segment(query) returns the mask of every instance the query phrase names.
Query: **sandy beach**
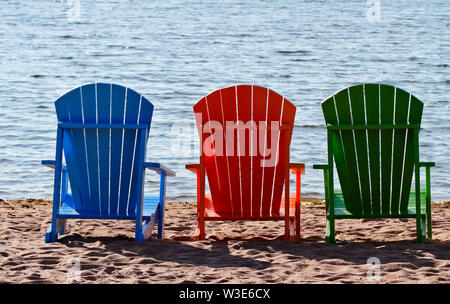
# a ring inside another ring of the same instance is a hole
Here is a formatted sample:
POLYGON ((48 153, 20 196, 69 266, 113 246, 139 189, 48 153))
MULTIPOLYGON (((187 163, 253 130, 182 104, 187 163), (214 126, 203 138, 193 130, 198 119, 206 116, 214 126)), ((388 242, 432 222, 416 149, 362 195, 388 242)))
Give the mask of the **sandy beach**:
POLYGON ((134 221, 70 220, 67 226, 67 234, 61 237, 59 242, 50 244, 44 243, 44 235, 51 218, 51 201, 30 199, 18 201, 0 201, 0 283, 225 283, 450 283, 450 202, 433 203, 433 239, 426 244, 415 244, 415 221, 394 219, 380 220, 341 220, 337 222, 337 245, 324 244, 325 214, 324 205, 313 199, 304 199, 302 210, 302 229, 303 239, 290 243, 283 240, 283 222, 207 222, 207 240, 198 242, 193 241, 196 208, 194 202, 167 203, 165 240, 152 239, 144 243, 134 243, 134 221), (379 281, 368 280, 367 273, 373 266, 366 264, 369 257, 376 257, 381 261, 379 281), (80 271, 76 280, 69 276, 75 261, 79 261, 80 271))

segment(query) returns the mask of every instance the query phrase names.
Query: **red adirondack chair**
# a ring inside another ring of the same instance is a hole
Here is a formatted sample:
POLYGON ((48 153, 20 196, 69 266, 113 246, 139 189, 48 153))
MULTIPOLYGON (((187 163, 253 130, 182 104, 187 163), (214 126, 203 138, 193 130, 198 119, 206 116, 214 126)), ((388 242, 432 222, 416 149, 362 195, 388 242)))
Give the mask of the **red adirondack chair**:
POLYGON ((188 164, 185 168, 197 174, 197 216, 198 224, 195 237, 198 241, 205 238, 205 221, 240 220, 285 220, 285 240, 292 240, 295 226, 296 236, 300 238, 300 198, 301 174, 304 174, 305 166, 299 163, 289 163, 289 150, 296 109, 294 105, 282 96, 267 88, 250 85, 238 85, 215 91, 202 99, 193 107, 201 143, 200 164, 188 164), (284 195, 289 193, 289 170, 296 175, 296 195, 284 195), (207 175, 211 195, 205 195, 205 173, 207 175), (283 184, 286 190, 283 194, 283 184), (291 210, 296 210, 292 216, 291 210))

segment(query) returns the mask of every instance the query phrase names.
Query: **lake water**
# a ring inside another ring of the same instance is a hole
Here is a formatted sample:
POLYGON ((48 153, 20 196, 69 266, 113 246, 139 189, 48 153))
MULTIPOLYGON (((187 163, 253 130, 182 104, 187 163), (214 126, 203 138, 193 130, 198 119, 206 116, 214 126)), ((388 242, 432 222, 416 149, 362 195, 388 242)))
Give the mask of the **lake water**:
MULTIPOLYGON (((148 161, 160 161, 177 172, 177 177, 168 180, 167 195, 170 200, 195 200, 196 186, 194 175, 183 168, 186 163, 199 162, 193 149, 173 149, 172 132, 183 123, 193 131, 194 121, 192 106, 205 95, 220 88, 242 83, 269 87, 293 102, 297 108, 295 128, 291 148, 291 162, 306 162, 306 174, 303 179, 303 196, 324 197, 322 172, 312 169, 312 164, 326 161, 326 132, 320 104, 328 96, 349 85, 361 82, 380 82, 392 84, 409 91, 425 103, 420 143, 422 161, 436 161, 436 167, 432 169, 432 200, 449 199, 450 139, 450 2, 446 0, 414 1, 292 1, 168 1, 104 1, 66 0, 62 1, 2 1, 0 17, 0 199, 36 197, 52 198, 53 171, 39 164, 41 159, 53 159, 55 154, 56 116, 53 103, 62 94, 74 87, 91 82, 113 82, 132 88, 146 96, 155 106, 147 157, 148 161)), ((146 192, 158 189, 156 175, 147 174, 146 192)), ((195 132, 186 132, 194 139, 195 132)))

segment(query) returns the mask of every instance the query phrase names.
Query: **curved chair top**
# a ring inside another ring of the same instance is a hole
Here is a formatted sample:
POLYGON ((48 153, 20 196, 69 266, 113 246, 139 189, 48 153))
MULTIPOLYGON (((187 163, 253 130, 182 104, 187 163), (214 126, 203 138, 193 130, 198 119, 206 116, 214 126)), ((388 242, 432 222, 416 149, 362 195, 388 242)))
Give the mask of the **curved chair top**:
MULTIPOLYGON (((241 118, 261 117, 266 120, 264 115, 253 115, 255 110, 260 109, 266 109, 270 101, 272 107, 277 106, 278 108, 285 107, 287 108, 288 112, 294 111, 295 116, 295 106, 288 100, 276 92, 268 88, 255 85, 242 84, 238 85, 227 87, 216 90, 205 96, 196 103, 193 108, 195 113, 202 112, 208 108, 220 109, 224 115, 228 109, 236 114, 236 104, 241 105, 244 107, 251 107, 253 104, 253 110, 243 112, 241 118)), ((238 116, 241 113, 237 113, 238 116)))
POLYGON ((343 88, 326 99, 322 103, 325 119, 328 124, 351 124, 397 123, 401 121, 412 124, 420 124, 423 107, 423 102, 410 93, 400 88, 388 84, 374 83, 362 83, 343 88))
POLYGON ((60 97, 55 101, 55 105, 58 121, 63 122, 94 123, 112 123, 123 124, 130 123, 147 124, 149 129, 153 111, 153 104, 142 95, 131 89, 120 85, 109 83, 90 83, 74 88, 60 97))

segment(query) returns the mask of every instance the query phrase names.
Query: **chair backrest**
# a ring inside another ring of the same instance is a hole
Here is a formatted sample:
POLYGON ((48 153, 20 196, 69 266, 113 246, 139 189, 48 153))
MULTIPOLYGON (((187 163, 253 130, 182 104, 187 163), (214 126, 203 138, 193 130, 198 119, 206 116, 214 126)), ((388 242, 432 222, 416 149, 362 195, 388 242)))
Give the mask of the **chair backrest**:
MULTIPOLYGON (((63 144, 74 208, 81 213, 85 212, 108 216, 131 216, 135 214, 137 193, 143 189, 137 185, 138 164, 139 158, 138 148, 142 144, 137 129, 95 128, 76 128, 63 130, 63 144)), ((56 111, 59 122, 67 122, 87 124, 147 124, 147 131, 146 146, 153 112, 153 105, 144 97, 133 90, 119 85, 106 83, 96 83, 81 86, 70 91, 59 98, 55 103, 56 111)))
POLYGON ((202 141, 207 176, 215 211, 219 214, 235 217, 269 217, 279 214, 280 204, 285 176, 285 138, 290 143, 296 110, 295 106, 282 96, 267 88, 250 85, 239 85, 220 89, 201 99, 194 107, 199 132, 203 132, 202 141), (213 127, 209 133, 205 128, 208 124, 213 127), (276 128, 281 126, 286 130, 280 131, 276 128), (224 126, 222 130, 217 129, 224 126))
POLYGON ((399 88, 383 84, 368 84, 353 85, 338 92, 323 102, 322 107, 332 145, 328 147, 331 151, 334 158, 345 202, 346 209, 355 214, 395 214, 407 212, 409 198, 414 168, 418 151, 418 133, 422 115, 423 103, 411 94, 399 88))

